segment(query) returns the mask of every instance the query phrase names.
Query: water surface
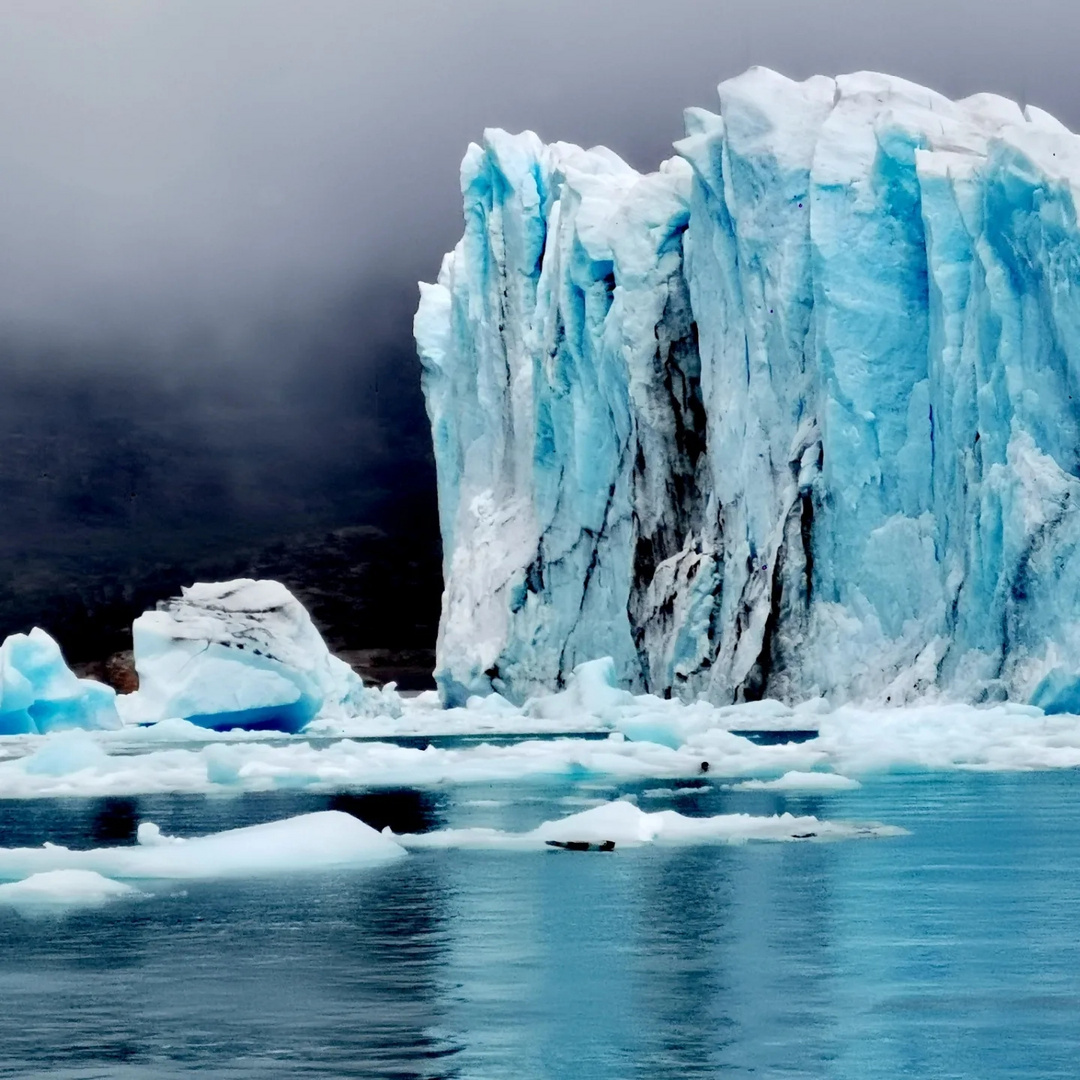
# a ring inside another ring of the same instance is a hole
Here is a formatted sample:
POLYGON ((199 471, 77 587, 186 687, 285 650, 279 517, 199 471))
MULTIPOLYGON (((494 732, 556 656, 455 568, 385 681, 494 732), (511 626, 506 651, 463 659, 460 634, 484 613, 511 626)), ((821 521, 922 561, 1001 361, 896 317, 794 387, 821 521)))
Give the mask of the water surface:
POLYGON ((519 829, 582 809, 587 799, 636 792, 643 808, 675 807, 685 813, 791 812, 904 825, 912 835, 890 840, 622 850, 613 853, 429 851, 375 870, 310 878, 163 888, 147 900, 36 920, 0 909, 0 1077, 257 1077, 666 1078, 729 1076, 866 1078, 927 1077, 1075 1077, 1080 1049, 1080 806, 1076 773, 1051 774, 894 776, 875 779, 860 791, 800 796, 721 790, 722 780, 693 795, 645 797, 656 783, 617 787, 485 786, 327 798, 298 794, 212 799, 191 797, 0 802, 0 841, 6 846, 50 841, 82 846, 131 841, 137 820, 154 820, 167 832, 190 835, 335 805, 400 831, 477 824, 519 829))

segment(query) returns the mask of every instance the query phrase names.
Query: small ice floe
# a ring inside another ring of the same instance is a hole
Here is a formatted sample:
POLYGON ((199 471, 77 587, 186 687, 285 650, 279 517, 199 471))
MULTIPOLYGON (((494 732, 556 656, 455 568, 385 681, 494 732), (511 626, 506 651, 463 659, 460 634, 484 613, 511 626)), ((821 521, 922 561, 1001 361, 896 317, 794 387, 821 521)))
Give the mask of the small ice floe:
POLYGON ((54 913, 62 913, 73 909, 101 907, 115 900, 139 898, 143 895, 131 885, 108 878, 93 870, 81 869, 58 869, 33 874, 23 880, 0 884, 0 904, 14 908, 26 915, 54 913))
POLYGON ((14 634, 5 639, 0 647, 0 735, 34 735, 74 728, 89 729, 112 729, 120 727, 121 721, 117 711, 115 690, 98 682, 78 678, 68 667, 57 642, 39 627, 26 634, 14 634))
POLYGON ((90 873, 118 881, 233 879, 347 869, 403 858, 406 850, 391 837, 381 834, 354 817, 339 811, 325 811, 184 840, 164 836, 153 823, 143 823, 138 830, 139 845, 76 851, 49 843, 40 848, 0 848, 0 879, 14 881, 57 871, 90 873))
POLYGON ((712 787, 708 785, 698 785, 694 786, 662 787, 646 789, 641 794, 641 798, 657 799, 695 797, 713 791, 712 787))
POLYGON ((793 770, 776 779, 769 780, 751 779, 730 786, 732 790, 747 791, 829 792, 854 790, 862 787, 859 781, 836 773, 820 772, 808 772, 793 770))
POLYGON ((825 821, 812 816, 731 814, 697 818, 685 816, 671 810, 648 813, 621 799, 558 820, 545 822, 527 833, 510 833, 491 828, 446 829, 429 833, 395 836, 408 849, 443 848, 487 848, 533 850, 554 847, 577 851, 605 851, 654 843, 676 845, 705 844, 736 844, 751 841, 835 840, 888 837, 907 835, 902 828, 882 824, 825 821))

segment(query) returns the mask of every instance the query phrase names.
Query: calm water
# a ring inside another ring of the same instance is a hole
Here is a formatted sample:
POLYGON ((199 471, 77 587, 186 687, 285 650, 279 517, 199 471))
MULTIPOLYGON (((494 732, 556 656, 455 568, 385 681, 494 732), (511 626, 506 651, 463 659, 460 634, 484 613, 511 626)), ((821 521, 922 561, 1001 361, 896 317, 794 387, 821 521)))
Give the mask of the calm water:
MULTIPOLYGON (((718 1076, 868 1078, 1077 1077, 1080 1064, 1080 778, 1073 774, 888 776, 852 793, 791 798, 717 791, 671 800, 641 799, 647 809, 669 805, 691 813, 792 811, 905 825, 913 835, 895 840, 578 853, 432 852, 375 871, 305 880, 198 886, 96 911, 36 920, 0 911, 0 1077, 243 1077, 673 1078, 718 1076)), ((283 795, 222 800, 155 798, 131 801, 0 803, 0 842, 90 844, 128 841, 139 816, 188 834, 325 807, 328 799, 283 795)), ((509 789, 490 787, 352 798, 336 802, 378 824, 413 829, 481 823, 519 829, 581 809, 564 796, 596 796, 596 790, 529 787, 515 806, 470 804, 508 799, 509 789)), ((646 784, 603 790, 603 795, 658 786, 646 784)))

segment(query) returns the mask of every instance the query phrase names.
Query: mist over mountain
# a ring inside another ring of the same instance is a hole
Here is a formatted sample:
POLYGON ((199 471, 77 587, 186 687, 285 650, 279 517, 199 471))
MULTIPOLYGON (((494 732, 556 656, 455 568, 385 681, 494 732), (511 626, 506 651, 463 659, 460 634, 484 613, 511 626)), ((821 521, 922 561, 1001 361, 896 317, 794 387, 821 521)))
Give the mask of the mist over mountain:
POLYGON ((1080 12, 1059 0, 1035 0, 1020 10, 965 0, 944 6, 919 0, 885 9, 848 0, 733 0, 719 5, 552 1, 542 9, 495 0, 381 2, 229 0, 211 5, 8 0, 0 18, 0 632, 46 625, 75 660, 98 659, 123 646, 132 616, 190 581, 252 572, 279 577, 305 600, 337 649, 431 647, 437 624, 440 578, 433 467, 411 328, 418 279, 431 279, 460 231, 459 161, 485 126, 538 130, 544 139, 607 144, 638 168, 654 169, 680 133, 684 105, 714 107, 716 82, 761 62, 793 76, 876 67, 931 85, 953 97, 988 89, 1045 107, 1075 128, 1080 120, 1072 53, 1080 12))

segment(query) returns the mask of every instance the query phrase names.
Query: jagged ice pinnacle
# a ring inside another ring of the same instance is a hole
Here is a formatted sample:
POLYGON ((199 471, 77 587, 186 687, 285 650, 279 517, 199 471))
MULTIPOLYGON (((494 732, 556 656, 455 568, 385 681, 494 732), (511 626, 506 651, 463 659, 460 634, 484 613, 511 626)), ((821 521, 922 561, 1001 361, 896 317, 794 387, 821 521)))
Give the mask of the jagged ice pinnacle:
POLYGON ((722 703, 763 697, 901 701, 931 693, 968 700, 1027 699, 1050 710, 1080 711, 1080 241, 1076 217, 1080 140, 1047 114, 988 94, 956 102, 899 79, 868 73, 795 82, 759 67, 720 85, 720 115, 692 108, 675 158, 642 176, 612 153, 489 130, 462 162, 465 233, 432 285, 424 285, 415 324, 438 472, 446 580, 436 674, 447 703, 494 689, 516 699, 560 685, 579 662, 610 655, 623 687, 722 703))

